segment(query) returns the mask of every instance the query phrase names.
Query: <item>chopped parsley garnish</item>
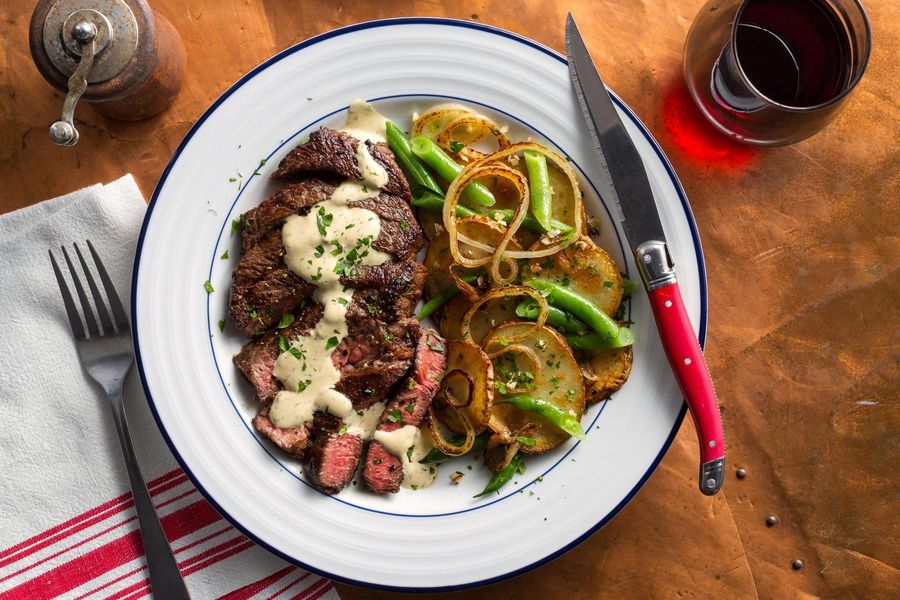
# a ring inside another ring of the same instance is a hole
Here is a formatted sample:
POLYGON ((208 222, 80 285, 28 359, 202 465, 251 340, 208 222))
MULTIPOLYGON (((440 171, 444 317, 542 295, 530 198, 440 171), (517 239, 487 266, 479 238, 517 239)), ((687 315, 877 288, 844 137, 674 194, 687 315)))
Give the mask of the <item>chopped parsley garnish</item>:
POLYGON ((407 230, 409 227, 409 223, 405 220, 401 220, 399 224, 402 231, 403 230, 407 230))
POLYGON ((207 293, 211 293, 215 291, 212 285, 208 279, 204 283, 204 287, 207 293))
POLYGON ((238 181, 236 177, 231 177, 227 180, 231 183, 237 182, 238 181))
POLYGON ((394 408, 391 412, 387 417, 390 422, 395 423, 403 419, 401 412, 398 408, 394 408))
POLYGON ((349 300, 347 298, 343 297, 339 297, 334 300, 337 303, 345 306, 349 304, 349 300))
POLYGON ((318 267, 317 272, 317 273, 311 276, 312 281, 317 281, 321 279, 323 275, 322 272, 321 267, 318 267))
POLYGON ((416 385, 415 381, 411 378, 410 378, 407 384, 408 389, 411 390, 415 389, 416 385))
POLYGON ((521 436, 515 438, 519 444, 531 447, 535 446, 538 441, 533 438, 521 436))
POLYGON ((524 474, 526 469, 525 461, 519 461, 519 463, 517 468, 517 472, 520 474, 524 474))
POLYGON ((331 336, 327 341, 325 347, 326 350, 329 350, 335 347, 339 344, 339 341, 337 336, 331 336))
POLYGON ((289 346, 288 351, 293 357, 299 361, 304 361, 304 364, 302 370, 306 371, 305 355, 303 351, 294 346, 289 346))
POLYGON ((277 325, 277 329, 285 329, 293 323, 295 319, 294 314, 287 313, 282 316, 277 325))
POLYGON ((610 280, 604 280, 603 284, 605 288, 609 288, 613 287, 613 282, 610 280))
POLYGON ((333 214, 329 213, 326 213, 324 207, 319 206, 317 212, 316 221, 318 230, 321 236, 325 237, 327 228, 333 223, 333 214))
POLYGON ((407 413, 412 414, 414 413, 415 408, 415 404, 411 401, 406 407, 405 409, 407 413))
POLYGON ((233 219, 231 223, 231 233, 234 234, 238 229, 240 225, 240 223, 238 219, 233 219))
POLYGON ((227 250, 225 250, 223 254, 220 257, 220 259, 225 260, 229 258, 229 251, 227 250))
POLYGON ((369 304, 368 303, 367 308, 368 313, 373 315, 377 313, 377 308, 375 305, 369 304))
POLYGON ((283 353, 288 351, 291 346, 290 345, 287 338, 283 336, 279 336, 278 341, 278 345, 279 353, 283 353))
MULTIPOLYGON (((318 245, 314 248, 314 254, 316 258, 323 256, 324 252, 324 248, 322 244, 318 245)), ((311 265, 311 260, 310 263, 311 265)))
POLYGON ((462 143, 451 139, 450 144, 450 148, 453 153, 458 154, 465 146, 466 145, 462 143))
POLYGON ((555 375, 551 378, 551 382, 553 383, 555 389, 558 389, 560 384, 560 378, 555 375))
POLYGON ((414 450, 414 445, 410 445, 406 452, 406 453, 408 460, 412 461, 412 457, 414 450))
POLYGON ((308 388, 308 386, 312 383, 311 380, 307 379, 299 382, 297 392, 300 393, 304 391, 308 388))
POLYGON ((379 465, 383 463, 382 459, 378 458, 373 460, 373 464, 379 465))
POLYGON ((225 327, 225 321, 224 319, 220 319, 218 322, 218 325, 220 332, 223 332, 225 327))
POLYGON ((340 255, 343 251, 343 247, 340 243, 336 241, 332 241, 331 243, 334 247, 331 252, 331 256, 336 256, 340 255))
POLYGON ((341 436, 348 432, 348 428, 349 430, 349 425, 345 423, 342 426, 339 430, 337 434, 337 435, 341 436))

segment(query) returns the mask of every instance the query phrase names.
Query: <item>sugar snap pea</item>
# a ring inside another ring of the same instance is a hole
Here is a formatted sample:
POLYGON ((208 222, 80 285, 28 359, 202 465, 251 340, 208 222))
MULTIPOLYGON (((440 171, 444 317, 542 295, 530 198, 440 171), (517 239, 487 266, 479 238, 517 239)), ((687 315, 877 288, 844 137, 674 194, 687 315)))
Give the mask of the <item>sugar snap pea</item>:
POLYGON ((540 398, 522 395, 524 396, 517 396, 505 397, 499 400, 494 400, 494 404, 510 404, 524 411, 535 413, 545 418, 567 433, 580 440, 584 439, 585 434, 577 418, 554 404, 540 398))

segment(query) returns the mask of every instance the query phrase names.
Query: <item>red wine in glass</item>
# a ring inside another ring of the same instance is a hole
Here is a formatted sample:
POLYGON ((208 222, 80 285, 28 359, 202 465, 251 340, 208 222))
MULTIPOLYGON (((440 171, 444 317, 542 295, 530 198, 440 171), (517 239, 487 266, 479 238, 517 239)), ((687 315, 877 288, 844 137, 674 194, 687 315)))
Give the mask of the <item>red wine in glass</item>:
POLYGON ((868 58, 869 46, 868 22, 858 0, 742 0, 711 0, 701 12, 689 33, 685 51, 685 77, 692 95, 708 119, 731 136, 746 142, 768 145, 790 143, 812 135, 830 120, 861 76, 868 58))

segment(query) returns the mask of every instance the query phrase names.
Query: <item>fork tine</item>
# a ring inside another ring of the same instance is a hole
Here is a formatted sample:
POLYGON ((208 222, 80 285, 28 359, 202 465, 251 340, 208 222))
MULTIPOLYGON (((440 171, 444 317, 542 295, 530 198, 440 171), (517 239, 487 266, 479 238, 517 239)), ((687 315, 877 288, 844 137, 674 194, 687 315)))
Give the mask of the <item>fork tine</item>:
POLYGON ((127 329, 129 325, 127 314, 121 302, 109 275, 104 265, 90 240, 86 240, 87 244, 108 297, 109 302, 115 319, 116 325, 119 330, 127 329))
POLYGON ((62 247, 62 251, 70 272, 80 302, 82 307, 82 310, 88 331, 91 337, 99 337, 99 329, 90 304, 73 264, 67 252, 65 247, 62 247))
POLYGON ((52 250, 48 250, 53 269, 55 274, 74 336, 78 339, 85 339, 85 334, 84 327, 70 292, 56 260, 52 250))
POLYGON ((113 326, 104 300, 97 286, 79 247, 75 244, 73 244, 88 285, 94 300, 94 304, 97 310, 103 329, 104 336, 113 333, 113 326))

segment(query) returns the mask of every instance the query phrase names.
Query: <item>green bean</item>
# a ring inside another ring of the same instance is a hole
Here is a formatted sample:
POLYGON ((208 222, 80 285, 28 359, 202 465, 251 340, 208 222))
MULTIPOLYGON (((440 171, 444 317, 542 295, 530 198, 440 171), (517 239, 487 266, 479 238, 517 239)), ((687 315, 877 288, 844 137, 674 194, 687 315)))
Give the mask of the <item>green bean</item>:
MULTIPOLYGON (((424 136, 418 136, 410 141, 410 148, 415 155, 430 167, 441 177, 450 183, 457 177, 464 167, 456 162, 431 140, 424 136)), ((493 194, 483 185, 476 181, 471 183, 463 190, 463 194, 474 203, 484 206, 491 206, 496 202, 493 194)))
MULTIPOLYGON (((420 195, 413 197, 412 204, 416 206, 437 214, 441 214, 443 210, 444 200, 443 194, 439 195, 433 193, 428 190, 424 190, 420 195)), ((457 203, 456 208, 456 216, 460 218, 474 216, 480 214, 470 208, 457 203)))
POLYGON ((456 285, 453 285, 432 298, 424 304, 420 310, 415 316, 417 320, 421 321, 433 313, 442 306, 459 294, 460 290, 456 285))
POLYGON ((507 466, 499 472, 494 474, 482 492, 472 497, 478 498, 497 491, 510 481, 515 474, 523 464, 523 460, 520 454, 516 454, 507 466))
MULTIPOLYGON (((550 325, 564 332, 573 333, 583 333, 589 328, 586 324, 570 313, 550 305, 546 321, 550 325)), ((520 303, 516 309, 516 314, 521 317, 531 320, 537 320, 540 312, 540 307, 537 302, 531 300, 527 300, 520 303)))
POLYGON ((401 164, 413 179, 415 181, 422 186, 438 194, 443 194, 442 189, 434 178, 425 168, 419 160, 412 152, 409 141, 400 129, 390 121, 386 121, 386 135, 388 143, 390 147, 401 164))
MULTIPOLYGON (((456 285, 451 284, 451 286, 434 297, 424 304, 421 310, 415 315, 417 320, 421 321, 456 296, 460 290, 456 285)), ((462 280, 467 283, 471 283, 477 280, 478 274, 470 274, 461 276, 462 280)))
MULTIPOLYGON (((521 228, 535 232, 542 233, 546 231, 534 215, 528 214, 522 222, 521 228)), ((498 217, 508 224, 513 220, 515 211, 511 209, 498 209, 486 211, 488 215, 496 221, 498 217)), ((554 230, 566 234, 573 231, 573 227, 555 219, 550 221, 550 231, 554 230)))
POLYGON ((587 298, 570 289, 549 281, 540 279, 532 279, 525 284, 545 294, 549 304, 568 311, 586 323, 599 334, 604 337, 613 338, 617 336, 619 328, 616 322, 596 305, 587 298))
POLYGON ((531 202, 531 212, 546 232, 552 228, 552 201, 551 188, 546 158, 543 154, 531 150, 527 150, 523 152, 528 174, 531 202))
MULTIPOLYGON (((412 199, 412 204, 434 213, 440 214, 443 210, 444 199, 442 195, 437 195, 428 190, 424 190, 412 199)), ((508 224, 512 219, 515 211, 508 209, 487 210, 486 215, 494 220, 501 220, 508 224)), ((522 228, 539 233, 544 231, 533 215, 527 215, 522 224, 522 228)), ((456 216, 460 218, 475 216, 482 214, 466 206, 456 203, 456 216)), ((567 234, 572 231, 572 227, 555 219, 551 223, 551 228, 567 234)))
POLYGON ((566 339, 572 349, 589 350, 613 348, 623 348, 634 344, 634 333, 627 327, 619 327, 619 332, 617 336, 610 338, 596 334, 572 335, 566 335, 566 339))
POLYGON ((512 396, 493 401, 497 404, 510 404, 521 410, 537 414, 545 418, 567 433, 580 440, 584 439, 585 434, 577 418, 570 413, 555 405, 543 399, 529 396, 512 396))

